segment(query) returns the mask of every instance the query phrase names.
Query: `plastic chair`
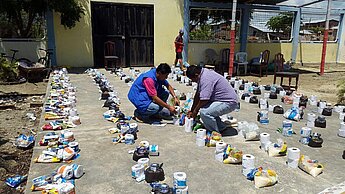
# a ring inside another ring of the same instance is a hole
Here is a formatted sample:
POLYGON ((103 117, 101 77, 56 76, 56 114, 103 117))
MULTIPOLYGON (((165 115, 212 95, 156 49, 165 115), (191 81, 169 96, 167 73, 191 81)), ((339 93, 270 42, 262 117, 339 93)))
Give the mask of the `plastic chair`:
POLYGON ((244 75, 248 74, 247 73, 247 68, 248 64, 247 59, 247 53, 245 52, 237 52, 235 55, 235 63, 237 67, 237 75, 240 75, 240 67, 243 66, 244 68, 244 75))
POLYGON ((297 72, 286 72, 284 69, 284 64, 285 60, 283 54, 279 53, 275 55, 274 66, 274 79, 273 84, 276 84, 276 78, 279 77, 281 78, 280 82, 280 86, 281 86, 290 90, 293 88, 296 90, 297 90, 299 78, 299 73, 297 72), (283 79, 284 77, 289 78, 289 85, 283 85, 283 79), (291 86, 292 77, 293 78, 295 78, 295 86, 291 86))
POLYGON ((117 64, 120 60, 121 59, 117 56, 116 55, 115 43, 112 41, 108 41, 104 43, 104 61, 105 69, 108 70, 112 70, 116 69, 117 65, 117 64))
POLYGON ((249 64, 250 68, 250 73, 251 75, 255 75, 261 77, 262 77, 262 69, 266 68, 266 72, 265 76, 267 76, 268 66, 269 59, 270 53, 270 51, 268 50, 266 50, 261 53, 259 62, 257 64, 256 62, 252 63, 249 64), (256 73, 252 73, 252 67, 258 68, 259 69, 259 73, 258 74, 256 73))

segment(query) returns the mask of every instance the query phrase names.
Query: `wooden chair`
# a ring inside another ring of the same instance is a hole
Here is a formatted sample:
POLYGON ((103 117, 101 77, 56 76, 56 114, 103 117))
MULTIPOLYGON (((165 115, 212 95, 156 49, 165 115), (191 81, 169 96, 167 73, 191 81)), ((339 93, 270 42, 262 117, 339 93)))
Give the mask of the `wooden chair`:
POLYGON ((250 74, 253 75, 257 76, 262 77, 262 69, 266 69, 266 73, 265 76, 267 76, 268 66, 270 54, 270 51, 268 50, 266 50, 262 52, 260 57, 259 62, 250 63, 249 65, 250 69, 248 70, 250 70, 250 74), (252 72, 252 67, 256 67, 254 68, 259 69, 259 74, 255 73, 252 72))
POLYGON ((203 67, 211 69, 216 70, 217 52, 213 49, 206 49, 205 52, 205 66, 203 67))
POLYGON ((235 55, 235 59, 234 64, 236 67, 237 75, 240 75, 240 67, 243 66, 244 68, 244 75, 248 74, 247 73, 247 64, 248 66, 247 57, 247 53, 245 52, 237 52, 235 55))
POLYGON ((221 75, 222 74, 225 72, 228 72, 229 70, 229 63, 230 49, 228 48, 226 48, 222 50, 221 53, 221 61, 219 67, 221 75))
POLYGON ((280 86, 281 86, 285 89, 291 90, 291 88, 295 88, 293 89, 297 90, 299 78, 299 73, 297 72, 290 72, 284 71, 284 62, 285 62, 283 54, 279 53, 275 55, 274 64, 274 79, 273 84, 276 84, 276 78, 279 77, 281 78, 280 82, 280 86), (289 86, 283 85, 283 78, 286 78, 284 77, 289 78, 289 86), (291 86, 292 77, 293 78, 295 78, 295 86, 291 86))
POLYGON ((108 41, 104 43, 104 65, 106 70, 112 70, 116 69, 119 61, 120 63, 120 59, 117 55, 116 57, 116 52, 115 43, 112 41, 108 41))

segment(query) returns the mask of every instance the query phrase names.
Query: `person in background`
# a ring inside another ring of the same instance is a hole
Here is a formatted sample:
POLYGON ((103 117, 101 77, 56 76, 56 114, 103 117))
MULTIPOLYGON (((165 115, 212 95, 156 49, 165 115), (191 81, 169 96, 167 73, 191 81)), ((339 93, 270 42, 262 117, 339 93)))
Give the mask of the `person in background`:
POLYGON ((179 34, 175 39, 175 43, 174 41, 175 47, 175 51, 176 55, 174 65, 176 66, 178 62, 180 64, 180 68, 181 70, 185 70, 185 68, 183 64, 182 54, 184 45, 183 42, 183 36, 184 32, 183 29, 181 29, 179 30, 179 34))
POLYGON ((223 131, 228 127, 221 121, 220 116, 227 114, 235 110, 237 106, 237 95, 235 91, 224 77, 212 70, 193 65, 188 67, 186 73, 187 77, 193 81, 198 83, 197 90, 195 94, 193 104, 191 108, 190 112, 195 119, 200 110, 200 116, 206 129, 210 131, 216 131, 221 133, 223 131))
POLYGON ((175 107, 170 105, 166 103, 170 92, 174 99, 174 104, 179 104, 178 98, 175 94, 173 88, 166 79, 171 71, 171 69, 169 65, 165 63, 161 63, 157 68, 153 68, 147 72, 142 74, 135 80, 130 89, 128 94, 128 98, 136 108, 134 112, 135 119, 143 122, 150 123, 155 119, 160 117, 159 113, 164 107, 168 109, 172 114, 176 113, 175 107), (163 87, 164 85, 168 90, 167 92, 163 87))

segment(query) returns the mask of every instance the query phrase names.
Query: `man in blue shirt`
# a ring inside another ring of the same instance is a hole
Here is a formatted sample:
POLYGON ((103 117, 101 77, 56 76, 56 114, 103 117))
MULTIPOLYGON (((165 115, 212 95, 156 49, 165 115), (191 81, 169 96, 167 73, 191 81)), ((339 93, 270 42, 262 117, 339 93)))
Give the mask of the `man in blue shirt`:
POLYGON ((153 116, 159 116, 159 112, 163 109, 163 107, 167 108, 171 113, 175 114, 176 112, 175 107, 168 104, 166 102, 170 93, 173 97, 175 103, 179 104, 179 100, 175 94, 173 88, 166 79, 171 71, 171 69, 169 65, 165 63, 161 63, 157 68, 153 68, 147 72, 142 74, 135 80, 130 89, 128 95, 129 99, 136 108, 134 115, 136 119, 144 122, 151 123, 153 116), (167 92, 163 87, 164 85, 168 90, 167 92))

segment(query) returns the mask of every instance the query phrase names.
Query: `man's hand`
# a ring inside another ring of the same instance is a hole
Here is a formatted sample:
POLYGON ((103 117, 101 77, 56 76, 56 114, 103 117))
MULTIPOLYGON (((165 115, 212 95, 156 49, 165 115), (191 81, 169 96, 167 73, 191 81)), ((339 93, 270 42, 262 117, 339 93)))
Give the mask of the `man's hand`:
POLYGON ((175 96, 174 99, 174 105, 179 106, 180 106, 180 102, 177 96, 175 96))
POLYGON ((169 106, 168 110, 173 114, 177 114, 177 112, 174 106, 169 106))

